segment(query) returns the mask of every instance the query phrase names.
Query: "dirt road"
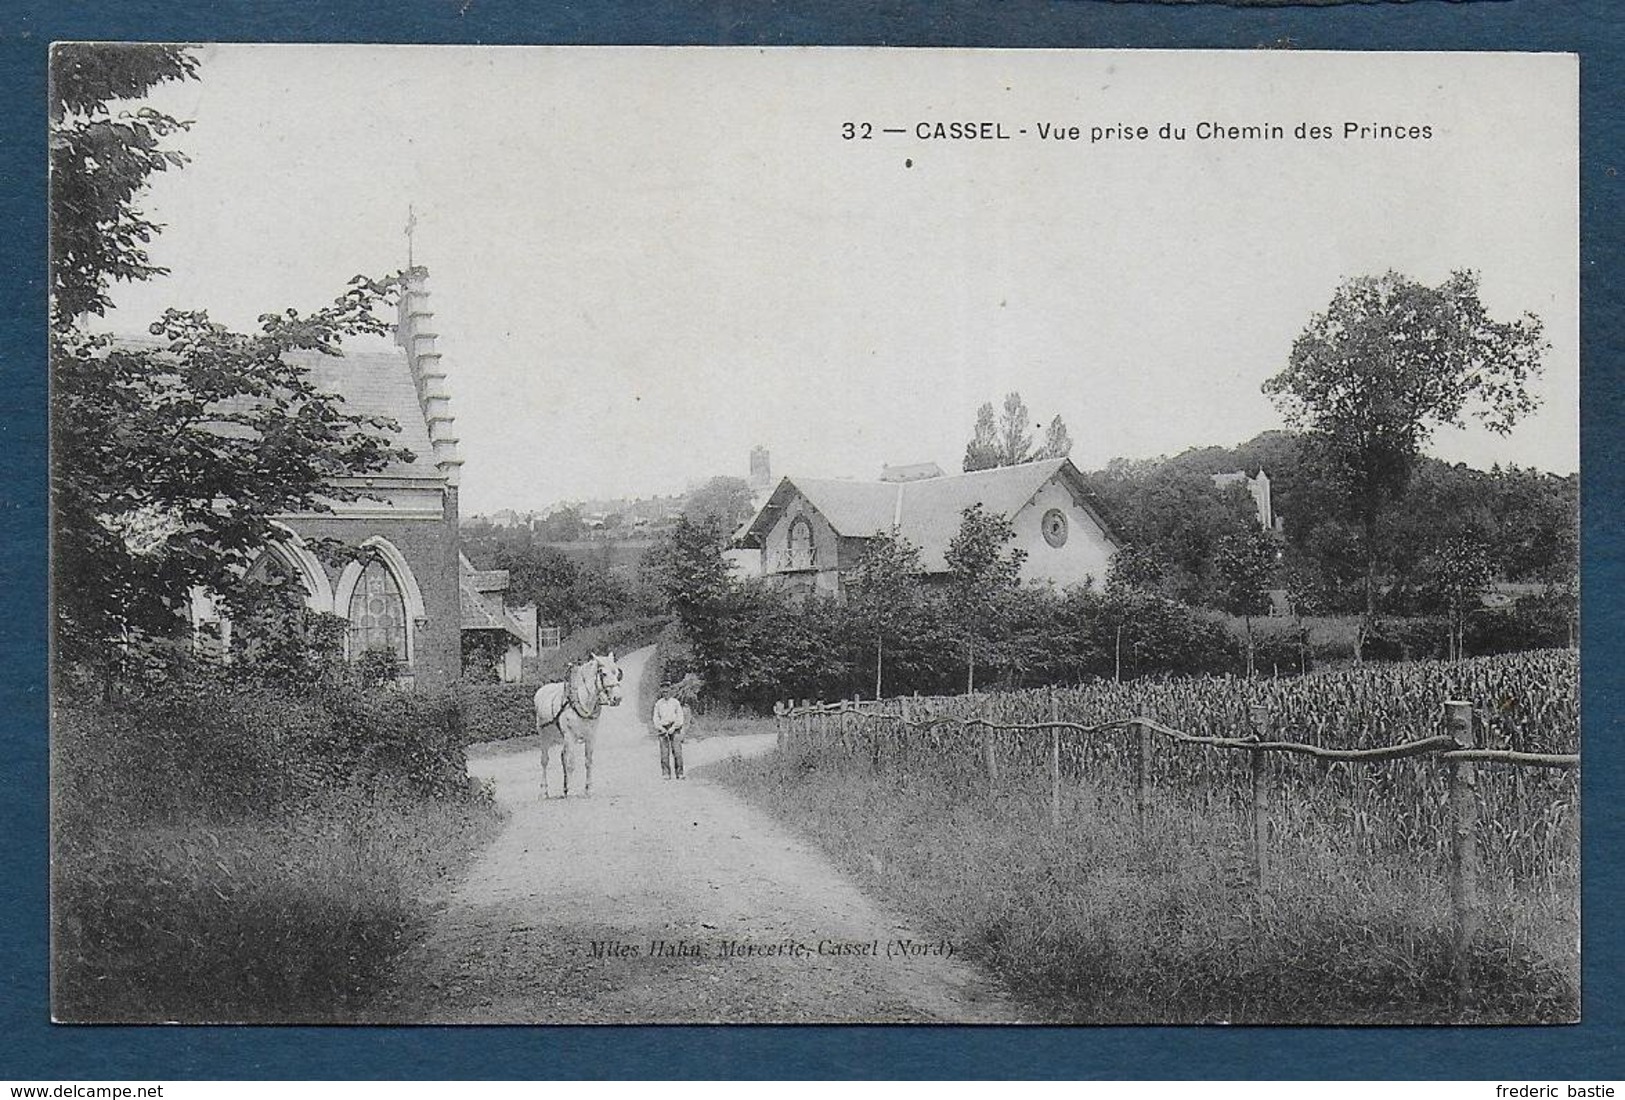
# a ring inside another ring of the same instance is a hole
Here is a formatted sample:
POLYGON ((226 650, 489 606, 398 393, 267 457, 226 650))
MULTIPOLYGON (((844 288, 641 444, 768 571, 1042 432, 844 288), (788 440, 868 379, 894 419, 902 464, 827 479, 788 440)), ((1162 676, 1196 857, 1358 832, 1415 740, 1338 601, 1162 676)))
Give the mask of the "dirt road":
MULTIPOLYGON (((974 967, 908 928, 843 877, 820 852, 694 770, 727 754, 765 751, 771 736, 690 741, 685 752, 690 779, 663 782, 643 700, 630 699, 600 720, 592 798, 539 800, 539 766, 534 742, 509 742, 470 753, 470 773, 492 780, 510 819, 367 1015, 380 1022, 510 1023, 899 1022, 1014 1022, 1019 1014, 974 967)), ((637 685, 647 650, 623 658, 627 685, 637 685)), ((556 765, 549 774, 557 796, 559 779, 556 765)))

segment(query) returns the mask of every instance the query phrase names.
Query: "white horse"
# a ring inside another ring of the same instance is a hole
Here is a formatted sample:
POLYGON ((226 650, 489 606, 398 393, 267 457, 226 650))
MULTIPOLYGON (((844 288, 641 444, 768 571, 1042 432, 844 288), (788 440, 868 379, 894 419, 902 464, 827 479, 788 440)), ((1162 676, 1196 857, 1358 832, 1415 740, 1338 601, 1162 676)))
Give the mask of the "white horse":
POLYGON ((549 797, 547 772, 550 753, 555 744, 559 747, 564 797, 569 796, 569 780, 575 764, 575 746, 583 747, 586 770, 584 794, 590 795, 596 723, 603 707, 621 705, 623 672, 612 653, 605 656, 594 655, 570 669, 563 682, 544 684, 534 696, 538 734, 541 739, 541 793, 543 798, 549 797))

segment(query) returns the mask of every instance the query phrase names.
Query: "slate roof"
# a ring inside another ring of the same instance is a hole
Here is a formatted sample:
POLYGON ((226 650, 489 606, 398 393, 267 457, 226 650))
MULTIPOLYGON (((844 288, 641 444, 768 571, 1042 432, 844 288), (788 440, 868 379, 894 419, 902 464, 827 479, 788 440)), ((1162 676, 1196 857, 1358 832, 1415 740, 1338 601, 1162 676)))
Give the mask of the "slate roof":
MULTIPOLYGON (((304 367, 317 391, 342 396, 346 413, 387 417, 399 426, 399 433, 388 433, 393 444, 411 451, 414 457, 411 462, 392 462, 375 476, 406 478, 441 479, 443 475, 433 462, 432 448, 409 363, 403 350, 379 346, 373 349, 347 349, 343 356, 335 357, 313 352, 291 352, 287 359, 304 367)), ((164 345, 149 336, 116 336, 118 345, 134 349, 155 350, 164 345)), ((222 434, 242 434, 237 425, 215 425, 222 434)))
POLYGON ((518 622, 497 602, 486 598, 485 592, 505 590, 508 578, 506 571, 484 571, 475 569, 465 556, 459 555, 459 589, 461 630, 503 630, 522 642, 527 641, 527 635, 518 622), (481 578, 488 582, 492 579, 492 574, 501 574, 502 589, 480 589, 481 578))
POLYGON ((476 570, 471 571, 470 579, 475 590, 482 593, 505 592, 509 585, 510 579, 509 570, 476 570))
POLYGON ((768 502, 770 508, 786 485, 791 485, 815 507, 840 535, 863 537, 891 530, 894 524, 900 485, 893 483, 865 482, 797 477, 793 479, 785 478, 768 502))
POLYGON ((348 351, 341 358, 314 353, 296 353, 288 357, 306 368, 314 385, 321 391, 341 395, 347 413, 389 417, 400 426, 400 433, 391 436, 395 445, 410 450, 415 457, 410 463, 392 462, 379 476, 423 478, 441 478, 441 473, 433 463, 431 443, 405 351, 398 350, 348 351))
POLYGON ((961 526, 963 510, 979 501, 987 513, 1012 518, 1069 461, 1063 458, 979 471, 955 476, 901 483, 905 495, 897 534, 920 548, 922 564, 927 573, 947 570, 945 552, 961 526))
MULTIPOLYGON (((959 529, 964 509, 979 501, 988 513, 1012 518, 1049 481, 1063 475, 1081 492, 1081 476, 1068 458, 1057 458, 969 473, 901 482, 871 482, 785 477, 737 541, 744 547, 759 547, 785 507, 799 494, 843 537, 869 537, 881 532, 894 532, 920 548, 923 568, 929 573, 946 570, 945 550, 959 529)), ((1116 541, 1110 526, 1097 509, 1084 504, 1111 540, 1116 541)))

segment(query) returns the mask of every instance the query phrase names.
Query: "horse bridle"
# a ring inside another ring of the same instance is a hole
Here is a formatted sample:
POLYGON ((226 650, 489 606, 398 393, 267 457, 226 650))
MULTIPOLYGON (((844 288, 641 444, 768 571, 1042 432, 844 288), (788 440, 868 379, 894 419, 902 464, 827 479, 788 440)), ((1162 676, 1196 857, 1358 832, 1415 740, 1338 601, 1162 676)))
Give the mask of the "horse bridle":
POLYGON ((586 662, 574 669, 567 683, 566 698, 567 704, 584 720, 593 720, 607 702, 608 688, 605 682, 606 676, 603 668, 594 656, 591 662, 595 667, 594 679, 596 687, 595 695, 589 710, 583 710, 580 703, 575 697, 576 671, 588 663, 586 662))

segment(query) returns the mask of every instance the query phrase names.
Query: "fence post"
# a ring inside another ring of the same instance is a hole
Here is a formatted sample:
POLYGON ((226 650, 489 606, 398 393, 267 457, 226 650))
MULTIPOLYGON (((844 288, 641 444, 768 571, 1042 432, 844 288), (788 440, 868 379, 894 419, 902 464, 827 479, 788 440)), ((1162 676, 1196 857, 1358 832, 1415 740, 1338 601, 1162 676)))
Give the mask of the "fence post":
POLYGON ((893 754, 894 766, 901 766, 904 776, 907 772, 907 762, 910 758, 910 747, 915 733, 912 724, 915 718, 915 709, 909 696, 902 696, 899 700, 899 712, 902 722, 892 728, 892 735, 895 739, 893 754))
POLYGON ((774 706, 776 746, 781 749, 785 746, 785 731, 784 704, 782 700, 776 700, 774 706))
MULTIPOLYGON (((1052 724, 1050 728, 1049 764, 1051 791, 1050 821, 1052 829, 1059 829, 1061 814, 1060 732, 1059 726, 1052 724)), ((1050 717, 1052 723, 1059 722, 1059 700, 1053 687, 1049 691, 1050 717)))
POLYGON ((982 725, 982 743, 985 768, 987 775, 990 796, 994 791, 998 781, 998 764, 992 729, 986 725, 982 725))
POLYGON ((1145 829, 1147 812, 1147 800, 1149 781, 1150 730, 1140 719, 1132 719, 1131 724, 1137 732, 1136 761, 1136 821, 1141 830, 1145 829))
MULTIPOLYGON (((1450 761, 1450 808, 1452 827, 1452 904, 1456 921, 1452 957, 1452 973, 1457 1016, 1466 1015, 1472 1004, 1471 963, 1480 923, 1477 894, 1478 853, 1477 846, 1478 808, 1476 766, 1471 760, 1450 761)), ((1475 748, 1472 704, 1466 701, 1447 700, 1444 704, 1449 732, 1461 749, 1475 748)))
MULTIPOLYGON (((1252 810, 1252 865, 1255 890, 1260 904, 1265 886, 1267 869, 1266 837, 1268 804, 1268 793, 1264 776, 1265 754, 1261 749, 1249 752, 1252 810)), ((1249 709, 1250 736, 1257 741, 1267 740, 1270 728, 1270 714, 1265 705, 1251 705, 1249 709)))

